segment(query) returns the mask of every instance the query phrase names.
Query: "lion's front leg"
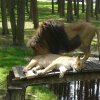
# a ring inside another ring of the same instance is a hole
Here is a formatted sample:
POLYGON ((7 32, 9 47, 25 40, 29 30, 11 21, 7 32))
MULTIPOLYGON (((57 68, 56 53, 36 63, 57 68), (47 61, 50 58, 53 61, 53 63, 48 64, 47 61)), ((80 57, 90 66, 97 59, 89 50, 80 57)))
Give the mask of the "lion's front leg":
POLYGON ((41 70, 37 70, 37 74, 44 74, 54 69, 56 65, 54 64, 56 63, 52 63, 45 68, 46 69, 41 70))
POLYGON ((38 66, 32 68, 32 71, 36 72, 38 72, 36 71, 40 69, 44 67, 40 65, 36 65, 38 66))
POLYGON ((34 67, 38 62, 36 60, 32 59, 27 66, 24 67, 23 70, 25 72, 31 69, 33 68, 31 67, 34 67))

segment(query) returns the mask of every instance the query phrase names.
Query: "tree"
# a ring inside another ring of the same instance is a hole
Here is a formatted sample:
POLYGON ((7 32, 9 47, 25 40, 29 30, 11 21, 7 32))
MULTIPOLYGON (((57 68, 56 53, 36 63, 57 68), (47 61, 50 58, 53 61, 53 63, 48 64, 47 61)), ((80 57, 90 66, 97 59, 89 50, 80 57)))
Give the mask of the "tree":
POLYGON ((82 0, 82 13, 86 12, 85 11, 84 4, 85 6, 84 1, 85 0, 82 0))
POLYGON ((67 7, 67 22, 72 22, 73 21, 73 17, 72 8, 72 0, 68 0, 67 7))
POLYGON ((25 4, 26 8, 26 11, 28 15, 29 13, 29 0, 26 0, 25 4))
POLYGON ((100 15, 100 0, 98 0, 98 12, 100 15))
POLYGON ((91 0, 91 17, 93 17, 93 0, 91 0))
POLYGON ((16 0, 18 1, 14 0, 9 0, 9 11, 11 26, 13 38, 13 44, 16 45, 22 46, 24 43, 24 28, 25 14, 25 0, 16 0), (15 16, 15 5, 17 5, 17 16, 15 16))
POLYGON ((76 13, 77 19, 79 19, 79 0, 77 0, 77 5, 76 10, 77 8, 76 13))
POLYGON ((7 21, 6 8, 6 1, 5 0, 1 0, 1 11, 2 23, 2 34, 5 35, 9 33, 8 28, 7 21))
POLYGON ((98 16, 99 10, 99 8, 100 4, 99 6, 100 2, 99 4, 100 0, 96 0, 95 9, 96 20, 100 19, 99 18, 98 16))
POLYGON ((54 0, 52 0, 52 13, 54 13, 54 0))
POLYGON ((78 17, 76 18, 79 18, 79 0, 73 0, 74 2, 74 15, 78 17))
POLYGON ((65 13, 65 0, 60 0, 59 3, 59 11, 60 17, 63 17, 65 13))
POLYGON ((58 8, 58 14, 60 10, 60 0, 57 0, 58 8))
POLYGON ((76 16, 77 11, 76 6, 76 0, 72 0, 74 1, 74 15, 76 16))
POLYGON ((31 19, 32 21, 33 17, 33 5, 32 0, 30 1, 30 5, 29 9, 30 7, 29 12, 29 19, 31 19))
POLYGON ((25 0, 17 0, 17 29, 16 36, 17 42, 16 40, 17 45, 23 45, 24 43, 24 29, 25 15, 25 0))
POLYGON ((10 19, 11 26, 13 38, 13 45, 14 45, 18 44, 16 42, 16 31, 17 33, 16 25, 16 21, 14 9, 15 7, 15 0, 9 0, 8 8, 10 19))
POLYGON ((38 14, 37 1, 38 0, 31 0, 32 6, 32 8, 33 20, 35 30, 39 25, 38 16, 38 14))
POLYGON ((91 11, 91 0, 86 0, 86 21, 89 22, 90 21, 91 11))

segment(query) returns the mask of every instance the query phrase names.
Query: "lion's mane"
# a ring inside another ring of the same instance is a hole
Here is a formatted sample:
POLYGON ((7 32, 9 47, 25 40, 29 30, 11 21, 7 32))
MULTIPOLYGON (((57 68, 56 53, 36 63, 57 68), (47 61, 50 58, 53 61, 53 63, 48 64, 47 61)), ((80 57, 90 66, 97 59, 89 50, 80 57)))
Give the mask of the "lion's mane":
MULTIPOLYGON (((40 47, 48 49, 48 53, 59 54, 61 52, 68 52, 73 50, 80 46, 81 42, 79 36, 77 35, 72 39, 71 40, 69 39, 67 34, 64 29, 64 24, 60 22, 50 21, 45 21, 47 22, 43 22, 39 28, 37 30, 35 35, 28 41, 27 46, 33 48, 34 50, 39 48, 38 47, 37 45, 40 45, 40 47)), ((40 51, 41 53, 43 52, 41 51, 40 51)))

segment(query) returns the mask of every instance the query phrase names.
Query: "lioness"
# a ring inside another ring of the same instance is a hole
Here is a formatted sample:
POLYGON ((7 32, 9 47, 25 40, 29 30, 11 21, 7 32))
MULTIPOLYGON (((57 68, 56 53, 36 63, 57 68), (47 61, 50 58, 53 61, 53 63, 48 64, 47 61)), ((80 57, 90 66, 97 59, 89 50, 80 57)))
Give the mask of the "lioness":
POLYGON ((59 69, 60 71, 60 77, 63 77, 65 72, 68 70, 72 69, 70 68, 76 69, 76 70, 81 68, 80 63, 81 63, 80 58, 81 57, 75 57, 63 56, 55 54, 48 54, 44 55, 39 55, 34 57, 30 62, 23 70, 25 72, 26 72, 31 69, 31 70, 35 71, 36 74, 43 74, 47 73, 47 72, 52 70, 55 69, 59 69))

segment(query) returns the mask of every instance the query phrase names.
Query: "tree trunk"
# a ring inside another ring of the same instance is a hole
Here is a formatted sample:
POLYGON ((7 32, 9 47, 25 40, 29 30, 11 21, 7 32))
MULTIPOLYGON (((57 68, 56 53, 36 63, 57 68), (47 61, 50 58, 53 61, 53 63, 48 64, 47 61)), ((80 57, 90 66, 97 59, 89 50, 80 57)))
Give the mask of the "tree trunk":
POLYGON ((32 2, 34 1, 31 0, 30 2, 30 6, 29 15, 29 19, 31 19, 32 21, 33 17, 33 3, 32 2))
POLYGON ((98 12, 100 15, 100 0, 98 0, 98 12))
POLYGON ((15 0, 9 0, 8 3, 9 3, 8 6, 9 6, 8 9, 10 17, 11 29, 12 29, 13 41, 13 45, 16 45, 16 30, 17 32, 16 27, 16 22, 14 10, 15 6, 15 0))
POLYGON ((91 11, 91 0, 86 0, 86 21, 89 22, 90 21, 91 11))
POLYGON ((99 13, 98 9, 100 5, 99 4, 100 1, 98 0, 96 0, 95 10, 96 20, 98 20, 99 19, 98 14, 99 13))
POLYGON ((33 5, 33 10, 32 8, 33 14, 33 20, 35 30, 37 27, 38 29, 39 24, 38 17, 38 11, 37 4, 37 0, 31 0, 31 2, 33 5))
POLYGON ((60 0, 57 0, 58 6, 58 14, 60 10, 60 0))
POLYGON ((76 6, 76 0, 74 0, 74 15, 76 16, 77 11, 76 6))
POLYGON ((2 23, 2 34, 4 35, 9 34, 8 28, 7 21, 6 8, 6 1, 5 0, 1 0, 1 11, 2 23))
POLYGON ((60 17, 63 17, 65 13, 65 0, 60 0, 59 3, 59 11, 60 17))
POLYGON ((54 0, 52 0, 52 13, 54 13, 54 0))
POLYGON ((17 0, 17 35, 16 33, 17 37, 17 42, 16 40, 17 44, 18 46, 19 44, 19 46, 24 44, 24 28, 25 14, 25 0, 17 0))
POLYGON ((84 4, 85 6, 84 1, 85 0, 82 0, 82 13, 86 12, 85 11, 84 4))
POLYGON ((77 0, 77 5, 76 10, 77 8, 76 12, 77 10, 76 15, 78 20, 79 18, 79 0, 77 0))
POLYGON ((73 21, 73 17, 72 8, 72 0, 68 0, 67 7, 67 22, 72 22, 73 21))
POLYGON ((93 17, 93 0, 91 0, 91 17, 93 17))
POLYGON ((25 4, 26 6, 26 11, 28 15, 29 13, 29 3, 28 5, 29 0, 26 0, 25 4))

